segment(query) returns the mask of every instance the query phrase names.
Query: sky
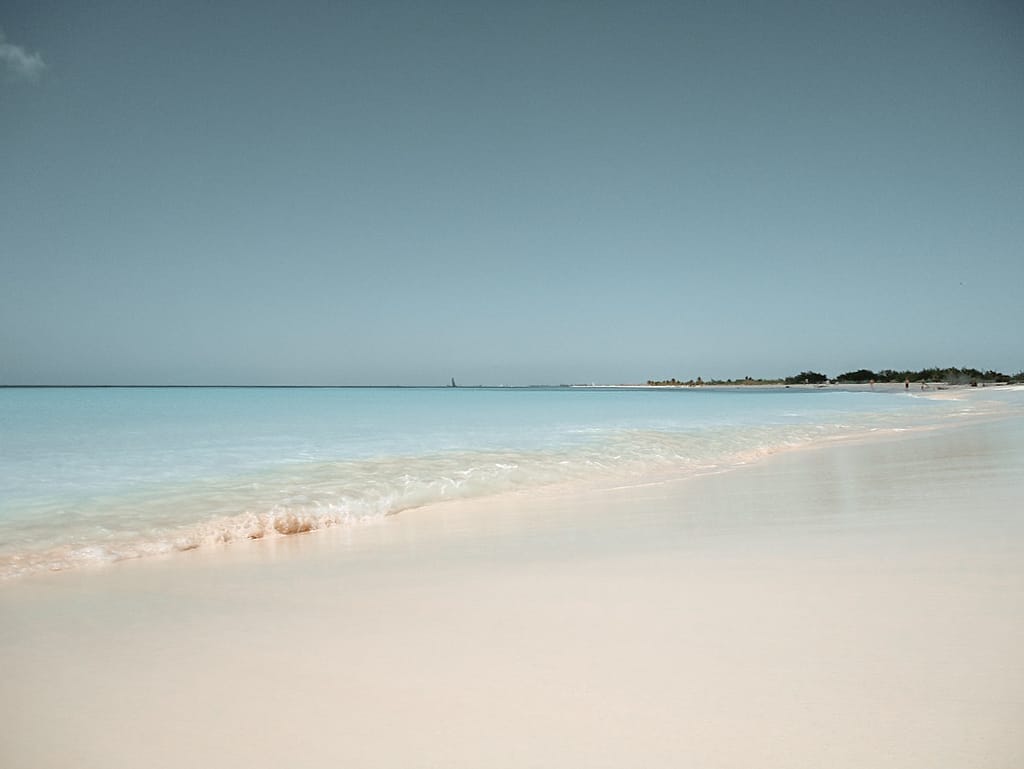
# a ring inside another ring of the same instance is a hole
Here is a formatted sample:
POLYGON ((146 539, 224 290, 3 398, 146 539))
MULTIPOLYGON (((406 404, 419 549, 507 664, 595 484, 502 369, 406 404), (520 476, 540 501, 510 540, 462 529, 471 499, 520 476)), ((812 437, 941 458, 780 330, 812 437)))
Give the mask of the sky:
POLYGON ((1014 0, 699 2, 530 2, 196 2, 4 0, 0 13, 0 384, 447 384, 622 383, 668 378, 733 378, 957 365, 1015 373, 1024 367, 1024 6, 1014 0))

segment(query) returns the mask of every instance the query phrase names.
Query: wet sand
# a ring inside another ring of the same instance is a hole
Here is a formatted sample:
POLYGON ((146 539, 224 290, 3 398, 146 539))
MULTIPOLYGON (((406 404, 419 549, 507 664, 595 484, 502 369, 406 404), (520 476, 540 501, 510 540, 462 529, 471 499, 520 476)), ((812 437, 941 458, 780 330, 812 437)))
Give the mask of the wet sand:
POLYGON ((45 575, 0 587, 0 654, 5 674, 0 696, 0 764, 11 769, 62 767, 560 767, 855 767, 1004 769, 1024 765, 1024 424, 1018 419, 791 453, 721 475, 626 489, 509 497, 408 511, 373 525, 71 573, 45 575))

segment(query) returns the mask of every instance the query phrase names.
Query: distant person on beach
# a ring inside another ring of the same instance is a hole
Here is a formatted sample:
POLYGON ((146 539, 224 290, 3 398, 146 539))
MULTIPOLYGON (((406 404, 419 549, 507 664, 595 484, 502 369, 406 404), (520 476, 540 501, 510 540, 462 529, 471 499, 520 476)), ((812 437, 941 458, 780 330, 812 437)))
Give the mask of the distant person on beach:
POLYGON ((909 390, 909 378, 906 378, 905 381, 905 390, 909 390))

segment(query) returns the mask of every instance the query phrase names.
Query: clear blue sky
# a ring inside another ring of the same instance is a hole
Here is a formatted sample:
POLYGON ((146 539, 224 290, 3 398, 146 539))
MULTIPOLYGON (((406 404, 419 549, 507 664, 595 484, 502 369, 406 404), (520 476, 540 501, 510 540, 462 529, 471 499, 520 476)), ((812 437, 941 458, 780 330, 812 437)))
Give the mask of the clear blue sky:
POLYGON ((372 2, 50 2, 5 0, 0 15, 0 383, 269 383, 382 384, 626 382, 658 378, 780 376, 810 368, 833 375, 849 369, 965 365, 1015 372, 1024 367, 1024 8, 1013 1, 873 2, 372 2))

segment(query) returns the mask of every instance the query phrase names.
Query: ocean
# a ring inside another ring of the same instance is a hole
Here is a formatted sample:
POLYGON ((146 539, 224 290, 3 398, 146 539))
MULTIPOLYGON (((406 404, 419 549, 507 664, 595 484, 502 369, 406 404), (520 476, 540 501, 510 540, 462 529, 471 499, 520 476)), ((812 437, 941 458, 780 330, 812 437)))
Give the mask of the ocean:
POLYGON ((1020 407, 1005 387, 964 398, 924 397, 918 392, 817 388, 533 388, 0 388, 0 579, 200 548, 223 547, 235 541, 286 536, 329 527, 358 525, 436 502, 572 485, 620 487, 729 469, 784 450, 883 432, 931 428, 1020 407))

